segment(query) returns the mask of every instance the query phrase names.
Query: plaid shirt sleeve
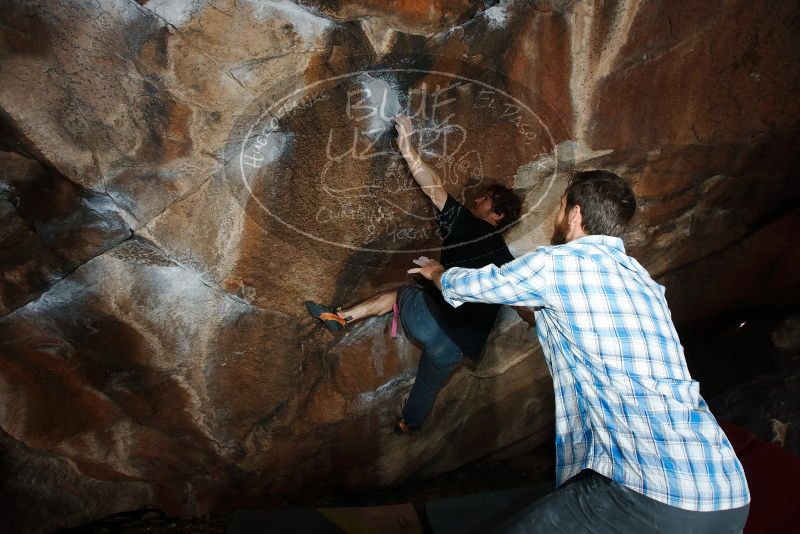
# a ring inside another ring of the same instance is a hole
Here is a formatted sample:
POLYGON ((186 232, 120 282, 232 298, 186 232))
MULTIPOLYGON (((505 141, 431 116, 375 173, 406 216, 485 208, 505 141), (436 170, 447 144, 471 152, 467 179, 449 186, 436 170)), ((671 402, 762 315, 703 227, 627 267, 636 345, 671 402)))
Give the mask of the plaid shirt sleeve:
POLYGON ((546 270, 549 263, 549 255, 541 249, 522 256, 500 267, 491 264, 479 269, 472 269, 453 267, 444 272, 441 279, 442 295, 451 306, 457 307, 466 302, 494 303, 534 307, 545 306, 546 278, 546 270))

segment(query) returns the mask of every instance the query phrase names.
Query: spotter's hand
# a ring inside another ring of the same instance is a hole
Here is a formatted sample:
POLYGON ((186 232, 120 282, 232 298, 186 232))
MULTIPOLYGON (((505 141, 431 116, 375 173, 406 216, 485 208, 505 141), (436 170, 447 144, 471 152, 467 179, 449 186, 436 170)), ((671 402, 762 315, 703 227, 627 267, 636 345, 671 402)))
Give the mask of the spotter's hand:
POLYGON ((444 267, 437 261, 423 256, 413 261, 413 263, 419 266, 418 268, 413 268, 406 271, 410 274, 419 274, 429 280, 436 282, 444 271, 444 267))

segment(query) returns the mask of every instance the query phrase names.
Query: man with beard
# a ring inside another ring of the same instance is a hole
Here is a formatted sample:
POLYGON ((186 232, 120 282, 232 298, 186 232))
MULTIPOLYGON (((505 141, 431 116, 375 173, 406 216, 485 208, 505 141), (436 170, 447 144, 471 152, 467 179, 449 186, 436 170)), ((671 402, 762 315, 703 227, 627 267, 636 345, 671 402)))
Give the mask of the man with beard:
POLYGON ((490 265, 480 269, 446 268, 431 260, 408 272, 421 274, 440 288, 446 301, 457 308, 466 302, 496 303, 531 307, 535 312, 537 332, 554 384, 556 403, 556 464, 558 489, 509 520, 499 531, 519 533, 631 532, 665 533, 684 532, 701 533, 742 532, 749 509, 749 492, 743 469, 727 439, 699 393, 699 384, 691 379, 665 297, 665 288, 655 282, 638 262, 626 254, 620 234, 635 212, 636 200, 628 184, 612 172, 599 170, 575 173, 565 190, 554 226, 552 246, 540 248, 500 267, 490 265))

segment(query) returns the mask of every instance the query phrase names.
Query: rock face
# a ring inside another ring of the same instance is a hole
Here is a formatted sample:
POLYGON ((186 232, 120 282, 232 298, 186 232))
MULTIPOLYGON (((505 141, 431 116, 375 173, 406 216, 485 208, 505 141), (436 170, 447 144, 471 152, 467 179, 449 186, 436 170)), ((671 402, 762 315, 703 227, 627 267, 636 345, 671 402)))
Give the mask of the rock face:
POLYGON ((764 441, 776 443, 795 454, 800 454, 800 418, 796 409, 800 402, 800 316, 795 315, 779 320, 768 337, 770 344, 761 351, 763 371, 749 376, 736 387, 724 391, 709 400, 709 404, 716 416, 746 428, 764 441), (758 398, 758 402, 751 401, 758 398))
POLYGON ((411 257, 435 254, 439 241, 429 206, 413 183, 392 141, 391 114, 412 114, 422 155, 439 170, 452 194, 468 203, 490 179, 514 186, 525 198, 525 217, 506 237, 516 255, 546 242, 568 172, 575 168, 608 168, 632 180, 641 208, 626 239, 628 249, 666 285, 676 321, 690 321, 735 307, 795 302, 800 295, 794 239, 800 190, 795 185, 798 148, 798 7, 790 2, 708 2, 689 8, 662 2, 404 2, 388 10, 382 2, 110 0, 7 2, 0 27, 0 243, 0 410, 4 517, 20 531, 45 531, 128 509, 155 507, 180 516, 281 501, 320 487, 365 488, 435 474, 512 445, 549 440, 553 389, 532 329, 505 309, 479 366, 459 368, 440 395, 427 429, 414 438, 398 438, 387 432, 412 382, 420 350, 402 334, 391 338, 389 317, 367 320, 346 337, 330 335, 308 318, 301 303, 305 298, 343 305, 404 283, 411 257), (53 512, 32 517, 19 511, 31 506, 53 512))

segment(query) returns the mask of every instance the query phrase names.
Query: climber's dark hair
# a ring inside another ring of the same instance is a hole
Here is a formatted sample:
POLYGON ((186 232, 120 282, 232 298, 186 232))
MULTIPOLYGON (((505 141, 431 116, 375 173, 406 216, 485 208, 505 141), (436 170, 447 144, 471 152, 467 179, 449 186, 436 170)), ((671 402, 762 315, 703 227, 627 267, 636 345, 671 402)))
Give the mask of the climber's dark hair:
POLYGON ((497 214, 503 216, 498 223, 497 228, 502 231, 517 222, 520 216, 522 203, 519 197, 515 194, 513 190, 497 183, 488 186, 486 193, 492 199, 492 211, 497 214))
POLYGON ((567 212, 576 205, 580 206, 582 218, 582 228, 588 235, 600 235, 619 236, 627 224, 632 218, 636 209, 636 200, 633 192, 629 184, 615 173, 604 170, 577 171, 571 176, 565 192, 567 212))

